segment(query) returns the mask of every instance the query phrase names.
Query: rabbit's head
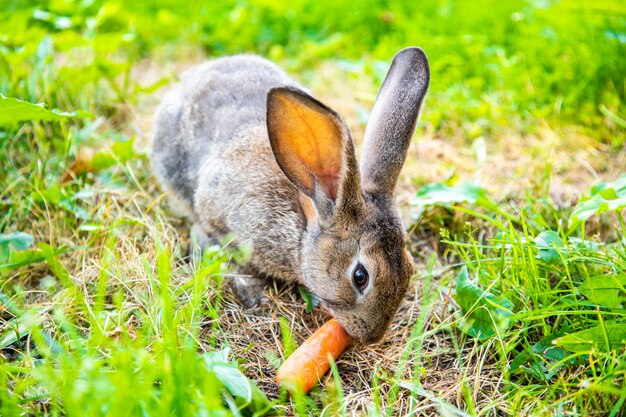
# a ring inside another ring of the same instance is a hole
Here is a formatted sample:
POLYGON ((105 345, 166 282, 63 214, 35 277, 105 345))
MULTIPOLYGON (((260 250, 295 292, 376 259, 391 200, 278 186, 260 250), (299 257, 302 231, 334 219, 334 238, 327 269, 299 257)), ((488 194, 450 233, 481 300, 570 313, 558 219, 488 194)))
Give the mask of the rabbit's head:
POLYGON ((371 343, 380 339, 403 298, 413 271, 411 258, 405 247, 405 236, 403 226, 394 203, 393 191, 405 158, 429 82, 428 60, 420 48, 407 48, 397 54, 378 95, 365 133, 360 169, 357 164, 353 143, 347 126, 338 114, 302 91, 291 87, 274 88, 268 93, 267 124, 272 151, 280 168, 300 192, 300 208, 307 225, 302 238, 301 257, 303 282, 344 327, 349 334, 365 343, 371 343))

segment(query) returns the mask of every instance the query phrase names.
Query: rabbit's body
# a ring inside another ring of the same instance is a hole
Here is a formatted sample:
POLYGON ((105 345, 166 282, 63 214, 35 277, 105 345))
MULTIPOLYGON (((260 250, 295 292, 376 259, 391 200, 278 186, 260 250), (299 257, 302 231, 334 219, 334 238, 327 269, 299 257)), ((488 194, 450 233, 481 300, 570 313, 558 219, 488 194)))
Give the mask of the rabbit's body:
POLYGON ((230 232, 251 250, 250 266, 254 265, 254 272, 287 280, 299 280, 299 250, 299 238, 304 227, 302 217, 298 213, 298 192, 280 170, 272 154, 267 133, 265 104, 268 91, 274 87, 294 84, 283 71, 269 61, 255 56, 242 55, 211 61, 193 68, 185 74, 179 89, 171 91, 165 98, 157 116, 152 163, 155 174, 174 199, 179 212, 201 227, 208 236, 218 239, 230 232))
POLYGON ((404 160, 429 81, 428 62, 419 48, 407 48, 397 55, 379 94, 365 135, 362 162, 359 170, 349 130, 340 116, 310 96, 294 83, 275 65, 259 57, 241 56, 220 59, 198 66, 187 73, 177 89, 167 94, 156 117, 152 163, 155 174, 183 214, 193 222, 192 230, 215 239, 230 235, 249 249, 251 254, 244 271, 253 276, 247 280, 237 279, 240 297, 258 299, 267 276, 305 285, 351 334, 367 343, 380 339, 402 299, 412 272, 411 258, 405 248, 404 230, 393 201, 393 190, 404 160))

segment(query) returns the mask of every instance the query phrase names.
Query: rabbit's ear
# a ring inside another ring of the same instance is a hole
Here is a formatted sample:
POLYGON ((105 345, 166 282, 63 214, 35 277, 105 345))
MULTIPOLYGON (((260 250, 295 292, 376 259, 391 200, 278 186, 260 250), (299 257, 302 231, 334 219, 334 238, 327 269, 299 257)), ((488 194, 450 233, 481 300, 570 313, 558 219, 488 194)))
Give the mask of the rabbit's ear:
POLYGON ((422 104, 428 88, 430 75, 428 61, 424 52, 420 48, 413 47, 402 50, 396 54, 386 77, 377 96, 364 136, 362 156, 360 167, 362 177, 361 186, 363 191, 372 194, 383 194, 392 193, 404 162, 422 104))
POLYGON ((272 151, 280 168, 294 185, 318 205, 325 201, 335 206, 342 195, 353 194, 359 183, 353 145, 347 126, 338 114, 304 92, 292 87, 277 87, 269 91, 267 101, 267 126, 272 151), (326 198, 320 200, 321 195, 326 198))

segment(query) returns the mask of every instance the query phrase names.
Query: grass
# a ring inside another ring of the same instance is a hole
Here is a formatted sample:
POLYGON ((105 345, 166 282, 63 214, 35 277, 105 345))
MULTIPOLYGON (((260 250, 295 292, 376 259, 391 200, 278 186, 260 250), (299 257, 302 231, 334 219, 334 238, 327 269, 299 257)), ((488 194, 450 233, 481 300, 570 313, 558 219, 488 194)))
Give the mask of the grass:
POLYGON ((624 300, 626 279, 624 155, 626 11, 619 1, 585 2, 441 2, 317 1, 140 2, 131 10, 118 0, 100 1, 9 1, 0 12, 0 94, 23 102, 0 98, 0 415, 290 415, 445 415, 466 416, 525 415, 623 415, 626 401, 624 300), (418 133, 401 179, 399 194, 417 267, 413 283, 383 342, 348 351, 310 396, 291 399, 273 383, 276 368, 291 350, 329 317, 318 308, 310 312, 296 288, 274 284, 268 289, 269 305, 245 311, 221 281, 241 256, 233 248, 212 248, 197 268, 186 262, 188 227, 171 214, 148 169, 150 119, 161 94, 181 71, 205 57, 252 51, 276 60, 346 117, 359 141, 378 86, 395 51, 408 44, 422 45, 430 57, 433 81, 418 133), (28 104, 41 102, 56 112, 28 104))

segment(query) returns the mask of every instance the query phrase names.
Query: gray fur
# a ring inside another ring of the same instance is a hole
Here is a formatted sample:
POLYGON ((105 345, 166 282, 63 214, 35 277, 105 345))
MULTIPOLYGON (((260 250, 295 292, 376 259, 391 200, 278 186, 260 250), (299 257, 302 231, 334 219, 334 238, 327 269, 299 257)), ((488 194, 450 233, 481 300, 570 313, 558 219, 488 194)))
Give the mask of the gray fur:
MULTIPOLYGON (((362 183, 350 134, 338 115, 311 97, 288 78, 286 74, 272 63, 256 56, 236 56, 212 61, 191 69, 176 89, 166 95, 155 119, 152 165, 155 175, 179 209, 194 225, 194 235, 207 241, 230 235, 252 253, 244 271, 253 276, 238 294, 250 304, 249 296, 258 300, 263 278, 270 277, 303 284, 311 290, 351 334, 365 342, 373 342, 381 337, 402 299, 412 272, 411 258, 405 248, 404 231, 390 193, 384 194, 364 192, 363 185, 379 178, 367 164, 368 180, 362 183), (340 127, 341 165, 337 199, 328 199, 322 195, 316 178, 314 192, 305 192, 289 180, 292 176, 288 166, 279 167, 270 145, 266 111, 281 112, 280 105, 274 105, 268 92, 273 89, 293 95, 307 105, 315 105, 324 118, 333 118, 340 127), (358 262, 365 266, 370 274, 369 286, 361 293, 352 281, 352 267, 358 262)), ((395 132, 382 128, 389 141, 385 148, 378 142, 365 146, 369 156, 382 165, 381 169, 397 177, 398 159, 406 154, 406 137, 395 141, 387 136, 395 132)), ((394 67, 411 65, 401 56, 395 60, 383 89, 414 88, 403 84, 407 77, 396 77, 394 67)), ((399 134, 412 133, 420 107, 401 107, 402 116, 394 122, 406 124, 399 134)), ((414 70, 427 77, 428 68, 421 65, 414 70)), ((380 115, 375 106, 376 126, 384 126, 380 115)))
POLYGON ((401 169, 404 163, 408 149, 429 84, 430 75, 427 57, 420 48, 411 47, 400 51, 395 57, 378 95, 369 121, 365 133, 361 164, 360 168, 363 175, 363 188, 365 192, 374 193, 392 193, 401 169))

